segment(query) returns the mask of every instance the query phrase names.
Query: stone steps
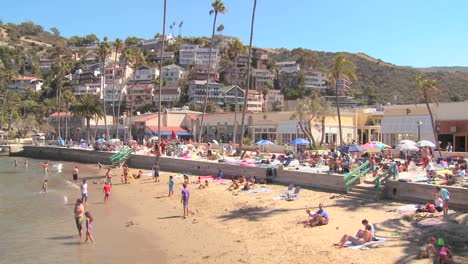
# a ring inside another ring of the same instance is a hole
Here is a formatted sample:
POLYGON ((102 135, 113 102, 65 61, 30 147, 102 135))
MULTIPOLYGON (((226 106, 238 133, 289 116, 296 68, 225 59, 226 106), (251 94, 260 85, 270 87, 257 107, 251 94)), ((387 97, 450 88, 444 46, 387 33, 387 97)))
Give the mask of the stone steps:
POLYGON ((363 183, 352 186, 350 190, 347 194, 347 196, 368 200, 377 200, 376 192, 375 192, 374 188, 375 188, 374 184, 366 183, 363 183))

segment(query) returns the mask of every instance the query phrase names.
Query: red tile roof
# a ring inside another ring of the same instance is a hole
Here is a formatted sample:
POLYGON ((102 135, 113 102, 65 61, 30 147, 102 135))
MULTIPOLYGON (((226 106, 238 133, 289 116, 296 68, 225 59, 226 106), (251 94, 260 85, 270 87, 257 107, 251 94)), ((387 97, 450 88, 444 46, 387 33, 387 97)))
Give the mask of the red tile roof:
POLYGON ((158 114, 150 114, 146 115, 141 115, 133 116, 134 122, 145 122, 152 119, 158 118, 158 114))
POLYGON ((54 112, 56 113, 53 113, 49 116, 51 117, 55 117, 60 116, 62 117, 66 116, 70 116, 74 115, 70 112, 54 112))
POLYGON ((36 77, 26 76, 19 76, 13 80, 17 80, 19 81, 26 80, 30 80, 28 81, 38 80, 42 81, 42 79, 36 77))
MULTIPOLYGON (((161 127, 161 132, 173 132, 171 131, 178 132, 187 132, 187 130, 181 127, 177 126, 167 126, 165 127, 161 127)), ((151 131, 156 132, 158 131, 158 126, 147 126, 145 127, 151 130, 151 131)))

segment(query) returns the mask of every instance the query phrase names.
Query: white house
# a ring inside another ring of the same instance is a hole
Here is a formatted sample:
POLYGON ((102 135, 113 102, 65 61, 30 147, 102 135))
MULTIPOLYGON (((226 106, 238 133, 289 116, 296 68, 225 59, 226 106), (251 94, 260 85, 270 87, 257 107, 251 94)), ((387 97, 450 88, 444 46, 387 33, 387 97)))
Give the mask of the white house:
MULTIPOLYGON (((210 57, 210 47, 204 48, 200 47, 197 45, 185 44, 180 47, 179 53, 179 65, 207 65, 210 57)), ((220 59, 219 53, 217 48, 213 48, 211 55, 211 63, 215 68, 218 66, 220 59)))
MULTIPOLYGON (((189 102, 193 102, 201 104, 204 103, 207 86, 206 85, 207 81, 193 81, 190 83, 188 88, 189 102)), ((208 99, 214 103, 220 105, 224 104, 224 96, 223 85, 218 83, 208 83, 208 99)))
MULTIPOLYGON (((181 93, 181 87, 179 86, 163 86, 161 90, 161 102, 179 102, 181 93)), ((159 100, 159 86, 154 87, 154 100, 156 105, 158 104, 159 100)))
POLYGON ((187 73, 184 68, 179 66, 175 64, 170 64, 172 65, 163 66, 161 75, 163 83, 165 83, 169 85, 175 85, 179 84, 180 80, 185 78, 187 75, 187 73))
POLYGON ((279 68, 280 71, 292 72, 296 71, 300 71, 300 65, 295 62, 297 61, 286 61, 284 62, 278 62, 274 65, 279 68))
POLYGON ((325 89, 328 87, 327 82, 328 84, 328 80, 325 74, 325 73, 318 71, 308 71, 304 73, 304 86, 310 89, 325 89))
POLYGON ((133 82, 133 77, 136 82, 140 81, 150 81, 154 80, 159 77, 159 70, 155 67, 141 66, 136 69, 136 70, 132 79, 133 82))
POLYGON ((35 92, 36 92, 40 91, 43 84, 43 80, 39 78, 27 76, 19 76, 11 81, 8 85, 8 88, 12 90, 13 92, 21 94, 26 94, 28 88, 30 88, 35 92))

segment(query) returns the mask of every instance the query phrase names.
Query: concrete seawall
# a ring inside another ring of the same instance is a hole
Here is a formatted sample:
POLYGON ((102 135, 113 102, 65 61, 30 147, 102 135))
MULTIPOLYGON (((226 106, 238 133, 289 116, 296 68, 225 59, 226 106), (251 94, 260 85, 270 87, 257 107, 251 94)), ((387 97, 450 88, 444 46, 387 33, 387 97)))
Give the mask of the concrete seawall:
MULTIPOLYGON (((266 168, 242 166, 222 163, 179 159, 167 157, 160 157, 160 167, 162 171, 179 172, 186 172, 195 175, 216 175, 220 168, 227 177, 238 175, 253 176, 266 176, 266 168)), ((24 156, 38 159, 72 161, 84 163, 95 163, 110 164, 109 157, 115 153, 55 147, 24 146, 24 156)), ((344 193, 345 191, 345 181, 342 175, 304 172, 289 170, 277 170, 277 175, 274 179, 275 182, 287 185, 291 183, 303 186, 344 193)), ((393 200, 411 201, 424 204, 429 201, 433 201, 436 191, 434 185, 389 181, 385 186, 383 193, 383 197, 393 200)), ((461 188, 446 186, 450 193, 451 198, 450 205, 467 210, 468 210, 468 190, 465 188, 461 188)), ((150 169, 155 160, 154 156, 132 155, 127 162, 132 168, 150 169)))

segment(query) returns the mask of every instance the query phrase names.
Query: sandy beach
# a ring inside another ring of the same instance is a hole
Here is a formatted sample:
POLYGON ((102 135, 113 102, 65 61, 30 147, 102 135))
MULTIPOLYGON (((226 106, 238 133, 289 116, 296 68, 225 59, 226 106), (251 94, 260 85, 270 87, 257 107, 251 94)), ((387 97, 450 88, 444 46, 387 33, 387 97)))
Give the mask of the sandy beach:
MULTIPOLYGON (((190 194, 190 216, 186 219, 182 218, 182 206, 180 200, 183 178, 176 178, 174 196, 168 198, 168 177, 176 173, 161 172, 160 182, 155 182, 151 177, 145 176, 140 179, 131 180, 130 184, 120 184, 121 169, 113 169, 113 186, 110 206, 102 204, 102 183, 104 179, 105 170, 98 170, 96 165, 78 164, 85 172, 83 176, 89 180, 90 204, 88 208, 94 213, 96 221, 95 233, 96 245, 84 245, 89 248, 88 260, 111 259, 115 263, 126 263, 132 260, 137 263, 299 263, 312 260, 316 263, 341 263, 345 261, 352 263, 431 263, 430 259, 418 260, 414 258, 429 235, 442 234, 451 234, 457 237, 446 239, 461 242, 457 249, 468 252, 468 248, 462 242, 468 240, 467 216, 459 213, 456 215, 464 224, 449 223, 442 228, 413 228, 411 222, 396 211, 405 204, 387 201, 369 201, 351 198, 335 193, 306 189, 301 190, 298 198, 293 201, 277 200, 273 199, 286 191, 287 187, 279 185, 260 185, 255 188, 268 188, 266 192, 248 193, 241 191, 228 191, 226 185, 210 180, 210 186, 205 189, 198 189, 198 184, 189 184, 190 194), (355 235, 356 231, 362 227, 361 219, 367 219, 376 227, 376 236, 386 238, 386 242, 372 245, 366 250, 358 250, 347 248, 338 249, 332 246, 345 234, 355 235), (322 202, 330 217, 329 225, 310 228, 303 228, 303 221, 307 219, 306 208, 316 209, 322 202), (112 253, 102 252, 110 246, 112 253)), ((67 168, 64 175, 70 174, 72 163, 64 163, 67 168)), ((137 174, 138 169, 131 169, 131 173, 137 174)), ((144 171, 144 175, 148 175, 150 171, 144 171)), ((194 175, 189 180, 197 180, 194 175)))

